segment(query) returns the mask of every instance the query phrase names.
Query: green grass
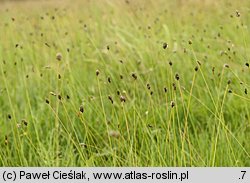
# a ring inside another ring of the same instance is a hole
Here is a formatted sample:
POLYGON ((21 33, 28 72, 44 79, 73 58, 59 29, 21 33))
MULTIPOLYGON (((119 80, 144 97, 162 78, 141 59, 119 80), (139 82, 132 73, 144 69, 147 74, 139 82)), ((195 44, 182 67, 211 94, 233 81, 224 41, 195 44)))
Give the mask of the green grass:
POLYGON ((59 1, 34 2, 30 1, 1 3, 0 10, 0 160, 0 166, 208 166, 250 166, 250 70, 249 66, 250 58, 250 4, 249 0, 235 1, 218 1, 208 0, 204 2, 191 1, 147 1, 137 0, 128 2, 124 1, 77 1, 73 2, 59 1), (59 52, 62 57, 60 61, 56 57, 59 52), (163 48, 164 43, 168 44, 167 49, 163 48))

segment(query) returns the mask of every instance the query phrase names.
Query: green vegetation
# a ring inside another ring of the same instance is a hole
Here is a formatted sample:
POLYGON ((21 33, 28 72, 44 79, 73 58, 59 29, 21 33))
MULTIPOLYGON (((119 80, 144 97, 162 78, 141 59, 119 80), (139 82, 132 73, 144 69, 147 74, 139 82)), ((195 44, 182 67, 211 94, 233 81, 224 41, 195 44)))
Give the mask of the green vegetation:
POLYGON ((250 42, 250 1, 217 1, 213 0, 199 1, 167 1, 163 0, 151 1, 136 0, 126 1, 71 1, 27 1, 1 2, 0 9, 0 160, 0 166, 250 166, 250 42))

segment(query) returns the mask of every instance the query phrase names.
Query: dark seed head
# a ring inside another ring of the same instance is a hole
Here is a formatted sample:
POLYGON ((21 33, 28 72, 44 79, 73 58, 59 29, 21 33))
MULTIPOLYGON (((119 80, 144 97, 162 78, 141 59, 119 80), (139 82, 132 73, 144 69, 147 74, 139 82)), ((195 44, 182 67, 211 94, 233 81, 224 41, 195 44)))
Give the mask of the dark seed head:
POLYGON ((58 95, 53 92, 50 92, 51 95, 55 96, 58 95))
POLYGON ((87 145, 84 143, 80 143, 79 145, 83 148, 87 148, 87 145))
POLYGON ((137 79, 137 75, 134 73, 133 72, 131 76, 136 80, 137 79))
POLYGON ((191 46, 192 42, 190 39, 188 42, 191 46))
POLYGON ((121 95, 120 98, 121 103, 122 102, 126 102, 126 100, 125 96, 121 95))
POLYGON ((84 107, 81 105, 79 109, 79 110, 82 114, 84 111, 84 107))
POLYGON ((172 100, 170 104, 172 108, 175 106, 175 102, 173 101, 172 100))
POLYGON ((214 74, 215 68, 214 66, 212 69, 212 73, 214 74))
POLYGON ((9 114, 7 115, 8 119, 11 119, 11 117, 12 119, 11 114, 9 114))
POLYGON ((114 101, 113 100, 111 96, 109 94, 108 99, 111 101, 112 105, 114 101))
POLYGON ((146 125, 150 128, 152 128, 154 127, 150 124, 146 125))
POLYGON ((45 101, 48 105, 50 103, 48 99, 45 99, 45 101))
POLYGON ((150 95, 153 95, 153 91, 152 92, 151 90, 150 95))
POLYGON ((173 65, 172 61, 169 61, 169 65, 172 66, 173 65))
POLYGON ((240 13, 237 9, 236 12, 236 17, 240 17, 240 13))
POLYGON ((247 96, 248 92, 247 88, 245 88, 244 92, 247 96))
POLYGON ((197 73, 198 70, 198 67, 197 65, 194 69, 197 73))
POLYGON ((172 85, 174 90, 176 90, 176 84, 174 82, 172 85))
POLYGON ((165 41, 163 44, 163 49, 167 49, 168 47, 168 45, 165 41))
POLYGON ((112 78, 108 77, 108 82, 111 83, 111 79, 112 78))
POLYGON ((150 90, 151 88, 149 83, 147 83, 147 89, 150 90))
POLYGON ((118 89, 117 91, 117 95, 120 95, 120 91, 118 89))
POLYGON ((228 64, 224 64, 225 69, 226 68, 229 68, 229 65, 228 64))
POLYGON ((61 100, 62 98, 62 97, 59 93, 58 95, 58 99, 61 100))
POLYGON ((5 145, 8 145, 8 138, 6 134, 5 137, 5 145))
POLYGON ((249 67, 249 63, 245 63, 246 66, 249 67))
POLYGON ((175 74, 175 79, 178 81, 180 78, 178 73, 175 74))
POLYGON ((123 75, 120 75, 120 79, 123 79, 123 75))
POLYGON ((57 53, 56 55, 56 59, 59 61, 63 60, 62 59, 62 54, 61 53, 57 53))
POLYGON ((22 119, 22 123, 26 126, 28 125, 28 122, 24 119, 22 119))
POLYGON ((100 73, 99 70, 96 70, 96 75, 97 77, 100 73))
POLYGON ((229 88, 228 93, 232 93, 232 90, 230 89, 229 88))
POLYGON ((167 91, 168 91, 166 87, 164 87, 164 92, 167 93, 167 91))
POLYGON ((231 80, 228 80, 227 84, 229 84, 227 85, 231 84, 231 80))
POLYGON ((70 99, 70 96, 68 95, 65 96, 67 97, 65 98, 70 99))

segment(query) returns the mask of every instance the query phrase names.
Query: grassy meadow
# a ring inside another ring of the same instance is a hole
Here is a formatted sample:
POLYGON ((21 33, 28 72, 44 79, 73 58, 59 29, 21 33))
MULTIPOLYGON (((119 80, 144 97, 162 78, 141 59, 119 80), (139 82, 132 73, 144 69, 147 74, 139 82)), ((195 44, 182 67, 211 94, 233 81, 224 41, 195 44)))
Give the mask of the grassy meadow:
POLYGON ((250 1, 204 0, 173 1, 159 0, 101 0, 77 0, 73 1, 63 0, 29 1, 0 1, 0 166, 202 166, 250 166, 250 1))

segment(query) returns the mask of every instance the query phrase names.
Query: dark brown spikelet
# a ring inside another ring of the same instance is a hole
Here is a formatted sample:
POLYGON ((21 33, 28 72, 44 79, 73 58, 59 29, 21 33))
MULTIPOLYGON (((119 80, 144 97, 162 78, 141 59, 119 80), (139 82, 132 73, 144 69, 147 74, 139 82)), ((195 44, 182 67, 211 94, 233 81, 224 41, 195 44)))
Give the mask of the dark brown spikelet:
POLYGON ((66 97, 69 101, 70 97, 69 94, 68 96, 67 94, 66 97))
POLYGON ((120 97, 120 101, 122 102, 126 102, 126 97, 122 95, 120 97))
POLYGON ((237 9, 236 12, 236 17, 240 17, 240 13, 237 9))
POLYGON ((58 99, 61 100, 62 100, 62 97, 59 93, 58 95, 58 99))
POLYGON ((172 85, 174 90, 176 90, 176 84, 174 82, 172 85))
POLYGON ((137 75, 134 73, 132 73, 131 76, 136 80, 137 79, 137 75))
POLYGON ((197 66, 193 69, 197 72, 199 68, 197 67, 199 66, 197 66))
POLYGON ((191 45, 192 44, 192 40, 190 40, 187 42, 191 45))
POLYGON ((84 112, 84 108, 82 104, 79 108, 79 110, 82 114, 84 112))
POLYGON ((83 148, 87 148, 87 145, 84 143, 80 143, 79 145, 83 148))
POLYGON ((109 76, 108 79, 107 79, 110 84, 111 82, 111 78, 109 76))
POLYGON ((246 66, 249 67, 249 63, 245 63, 246 66))
POLYGON ((228 93, 232 93, 232 90, 230 89, 228 89, 228 93))
POLYGON ((113 105, 114 102, 111 96, 109 94, 108 98, 111 102, 113 105))
POLYGON ((7 115, 8 119, 11 119, 11 117, 12 119, 11 114, 9 114, 7 115))
POLYGON ((164 88, 164 92, 167 93, 168 90, 165 86, 164 88))
POLYGON ((154 127, 150 124, 146 125, 150 128, 152 128, 154 127))
POLYGON ((123 79, 123 75, 120 75, 120 79, 123 79))
POLYGON ((149 83, 146 84, 148 85, 146 85, 148 90, 152 89, 151 88, 149 83))
POLYGON ((175 79, 178 81, 180 78, 178 73, 175 74, 175 79))
POLYGON ((230 85, 231 84, 231 80, 228 80, 227 84, 230 85))
POLYGON ((198 60, 197 59, 197 63, 201 66, 201 62, 198 60))
POLYGON ((63 60, 62 59, 62 54, 61 53, 57 53, 56 55, 56 59, 59 61, 63 60))
POLYGON ((169 61, 169 65, 172 66, 173 65, 172 61, 169 61))
POLYGON ((120 95, 120 91, 118 89, 117 91, 117 95, 120 95))
POLYGON ((24 119, 22 119, 22 123, 26 126, 28 125, 28 122, 24 119))
POLYGON ((61 79, 61 75, 59 73, 58 75, 58 79, 60 80, 61 79))
POLYGON ((215 67, 213 67, 212 70, 213 76, 215 73, 215 67))
POLYGON ((8 145, 8 137, 9 136, 5 135, 5 145, 8 145))
POLYGON ((168 45, 165 41, 163 44, 163 49, 167 49, 168 47, 168 45))
POLYGON ((224 64, 225 69, 226 68, 229 68, 229 65, 228 64, 224 64))
POLYGON ((47 43, 44 44, 48 47, 49 47, 51 46, 47 43))
POLYGON ((99 76, 100 72, 99 70, 96 70, 96 76, 99 76))
POLYGON ((53 92, 51 92, 49 93, 53 96, 57 96, 58 95, 53 92))
POLYGON ((151 90, 150 95, 153 95, 153 91, 152 92, 151 90))
POLYGON ((48 104, 51 102, 47 99, 45 99, 45 102, 48 104))
POLYGON ((247 96, 248 92, 247 88, 245 88, 244 92, 247 96))
POLYGON ((175 106, 175 102, 173 101, 172 100, 170 104, 172 108, 175 106))
POLYGON ((110 46, 108 44, 107 46, 107 50, 110 50, 110 46))

